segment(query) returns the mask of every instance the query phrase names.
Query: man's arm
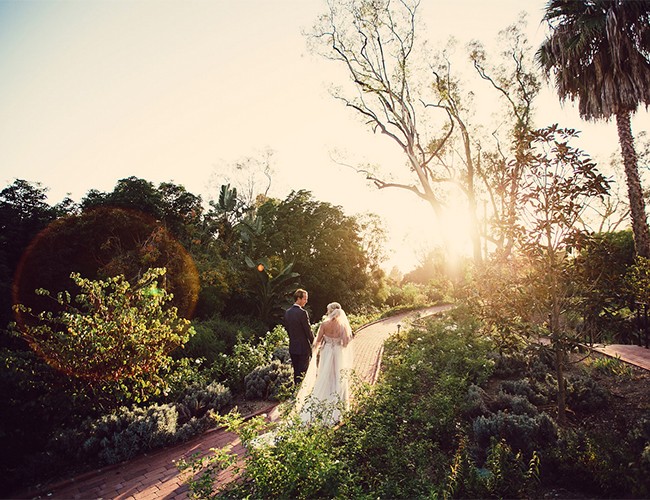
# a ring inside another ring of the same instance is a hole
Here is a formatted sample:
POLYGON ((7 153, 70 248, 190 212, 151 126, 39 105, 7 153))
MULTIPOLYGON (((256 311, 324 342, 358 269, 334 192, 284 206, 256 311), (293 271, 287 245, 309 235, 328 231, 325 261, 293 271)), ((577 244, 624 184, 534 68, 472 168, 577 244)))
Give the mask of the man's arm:
POLYGON ((307 311, 303 310, 304 314, 301 321, 304 332, 306 337, 310 343, 310 344, 313 343, 314 339, 313 333, 310 326, 309 319, 307 311))

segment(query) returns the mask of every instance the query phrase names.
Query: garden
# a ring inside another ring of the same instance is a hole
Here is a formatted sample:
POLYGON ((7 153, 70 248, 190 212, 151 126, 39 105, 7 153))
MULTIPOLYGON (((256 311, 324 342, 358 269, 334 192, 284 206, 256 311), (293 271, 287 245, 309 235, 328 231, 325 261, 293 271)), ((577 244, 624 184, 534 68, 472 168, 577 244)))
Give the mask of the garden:
POLYGON ((42 184, 17 178, 0 192, 0 496, 7 496, 187 441, 219 425, 237 433, 248 449, 240 468, 224 450, 180 462, 194 498, 389 498, 647 498, 650 494, 650 392, 647 372, 592 351, 593 344, 647 344, 650 301, 650 240, 642 182, 650 156, 650 143, 642 132, 632 136, 631 118, 640 104, 650 105, 650 7, 643 1, 550 0, 544 14, 550 35, 534 54, 528 45, 523 17, 500 33, 497 59, 477 40, 460 50, 454 39, 438 51, 421 42, 418 2, 332 1, 306 36, 310 50, 346 70, 350 87, 335 88, 335 97, 403 153, 403 166, 352 165, 373 189, 399 188, 415 195, 427 206, 420 223, 439 227, 440 245, 417 250, 417 265, 409 273, 386 269, 388 235, 379 215, 368 213, 353 215, 301 188, 279 198, 268 195, 272 177, 268 164, 252 161, 232 166, 249 179, 237 186, 226 181, 206 200, 172 181, 157 184, 135 176, 120 179, 111 192, 90 189, 80 201, 67 198, 51 206, 42 184), (296 288, 308 289, 311 326, 316 330, 329 302, 340 302, 355 330, 371 321, 437 304, 452 304, 450 311, 405 325, 385 341, 380 377, 375 385, 355 381, 353 404, 338 426, 303 425, 289 414, 279 422, 243 418, 241 413, 274 402, 290 402, 295 390, 283 315, 296 288), (542 77, 554 81, 560 100, 577 100, 581 118, 616 121, 621 153, 600 164, 575 144, 581 133, 559 124, 534 125, 533 115, 542 77), (502 107, 493 124, 478 123, 471 78, 456 68, 459 55, 502 107), (443 230, 456 206, 467 212, 465 252, 454 245, 455 228, 443 230), (232 481, 216 484, 215 473, 231 467, 232 481), (276 436, 270 444, 257 440, 266 431, 276 436), (617 184, 627 184, 627 196, 619 196, 617 184), (258 191, 260 174, 270 185, 258 191))

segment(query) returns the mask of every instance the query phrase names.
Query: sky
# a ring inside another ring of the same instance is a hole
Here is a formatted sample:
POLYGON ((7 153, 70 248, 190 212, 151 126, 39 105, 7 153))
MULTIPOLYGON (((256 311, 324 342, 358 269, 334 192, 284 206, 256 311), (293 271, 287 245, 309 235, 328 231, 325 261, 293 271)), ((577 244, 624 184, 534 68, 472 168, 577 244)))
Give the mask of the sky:
MULTIPOLYGON (((334 157, 352 165, 367 162, 397 170, 403 168, 404 156, 385 136, 375 135, 348 109, 330 95, 328 88, 348 80, 342 67, 309 53, 303 34, 326 8, 322 0, 0 0, 0 188, 10 184, 17 178, 39 183, 48 188, 51 205, 68 196, 78 202, 91 189, 110 192, 118 180, 132 175, 157 183, 171 181, 208 200, 218 196, 219 180, 229 176, 234 164, 246 158, 262 159, 268 150, 273 173, 270 195, 284 199, 291 190, 306 189, 318 200, 342 206, 347 216, 370 211, 383 217, 389 234, 387 269, 396 264, 405 273, 417 265, 416 250, 437 242, 440 230, 429 207, 411 193, 398 190, 376 190, 350 168, 339 164, 334 157)), ((421 34, 435 45, 452 35, 463 45, 475 37, 489 45, 499 31, 514 22, 522 10, 528 13, 530 43, 537 48, 546 34, 541 22, 545 1, 533 0, 422 0, 421 7, 427 30, 421 34)), ((615 123, 588 124, 580 120, 574 105, 560 106, 551 88, 543 89, 537 123, 556 123, 582 130, 583 148, 596 158, 608 159, 618 148, 615 123)), ((648 113, 641 109, 633 119, 633 132, 649 129, 648 113)), ((476 101, 478 112, 489 102, 476 101)))

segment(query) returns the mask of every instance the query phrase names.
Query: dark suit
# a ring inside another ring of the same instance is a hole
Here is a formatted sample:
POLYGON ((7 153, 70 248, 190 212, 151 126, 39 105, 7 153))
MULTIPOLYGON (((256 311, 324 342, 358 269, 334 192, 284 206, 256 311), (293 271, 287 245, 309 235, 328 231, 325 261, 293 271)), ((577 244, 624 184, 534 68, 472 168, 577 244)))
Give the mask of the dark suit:
POLYGON ((285 312, 285 327, 289 336, 289 350, 291 357, 294 370, 294 382, 297 386, 302 379, 306 371, 309 364, 314 337, 310 326, 308 313, 303 308, 295 304, 285 312))

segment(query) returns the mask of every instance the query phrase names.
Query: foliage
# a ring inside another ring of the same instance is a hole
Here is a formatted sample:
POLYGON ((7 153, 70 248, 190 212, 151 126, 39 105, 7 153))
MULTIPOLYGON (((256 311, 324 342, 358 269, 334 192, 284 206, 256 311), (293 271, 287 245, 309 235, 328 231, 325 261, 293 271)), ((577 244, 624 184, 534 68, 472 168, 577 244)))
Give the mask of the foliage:
POLYGON ((575 411, 588 412, 595 412, 608 406, 609 398, 610 398, 606 391, 598 385, 596 381, 590 377, 572 375, 566 379, 567 403, 568 407, 575 411))
POLYGON ((245 378, 246 398, 251 400, 264 399, 277 400, 283 395, 288 393, 288 389, 293 385, 293 369, 289 358, 289 364, 276 359, 269 364, 264 366, 258 366, 249 374, 245 378))
POLYGON ((482 269, 478 269, 473 274, 471 285, 468 287, 471 291, 467 302, 471 310, 482 319, 483 333, 493 339, 500 355, 514 355, 524 349, 529 339, 535 338, 543 331, 544 321, 547 316, 531 304, 536 298, 530 284, 534 280, 533 275, 534 270, 529 260, 524 257, 515 254, 505 262, 497 257, 488 261, 482 269))
POLYGON ((630 366, 620 360, 619 356, 612 358, 610 357, 594 358, 590 360, 590 366, 596 370, 607 375, 614 375, 621 378, 633 379, 633 373, 630 366))
POLYGON ((149 268, 164 268, 168 271, 161 283, 168 292, 173 295, 172 304, 177 307, 181 316, 188 317, 192 315, 199 290, 198 276, 193 261, 184 249, 163 226, 146 216, 129 210, 106 207, 100 207, 79 215, 59 219, 38 234, 25 253, 16 271, 13 293, 13 301, 31 307, 36 313, 58 307, 48 297, 35 295, 33 291, 42 287, 55 295, 68 289, 75 296, 75 291, 70 289, 69 277, 72 271, 90 279, 105 279, 122 275, 134 286, 149 268))
POLYGON ((195 418, 202 418, 209 412, 217 412, 231 403, 232 399, 231 391, 219 383, 213 381, 206 384, 196 383, 187 386, 177 401, 177 408, 179 415, 179 422, 183 424, 195 418))
POLYGON ((650 238, 632 133, 630 115, 636 111, 639 103, 650 104, 650 49, 647 40, 650 35, 650 7, 646 1, 578 0, 570 2, 551 0, 546 7, 545 19, 551 27, 551 33, 538 50, 537 57, 547 76, 554 75, 556 88, 561 101, 577 99, 580 116, 588 120, 609 119, 615 116, 627 182, 636 253, 641 257, 650 258, 650 238))
POLYGON ((204 365, 209 367, 216 363, 221 363, 225 357, 231 354, 238 340, 238 334, 244 341, 253 341, 261 332, 266 333, 266 326, 248 317, 230 317, 226 319, 218 315, 209 318, 192 320, 192 326, 196 333, 189 340, 182 349, 178 349, 173 352, 173 358, 204 359, 204 365))
POLYGON ((97 466, 104 466, 124 461, 152 450, 186 440, 214 425, 211 415, 226 407, 232 400, 229 390, 218 384, 211 384, 204 387, 196 385, 188 388, 182 400, 175 404, 154 404, 144 408, 134 406, 130 408, 122 407, 116 411, 96 419, 87 419, 78 427, 64 430, 57 433, 50 439, 46 449, 53 455, 54 460, 64 460, 68 463, 92 463, 97 466), (212 412, 204 418, 207 412, 212 412))
POLYGON ((564 351, 576 340, 575 328, 570 325, 573 316, 578 315, 581 290, 575 287, 574 269, 570 264, 570 256, 574 245, 586 237, 576 225, 592 199, 605 196, 609 187, 608 181, 598 171, 594 162, 580 150, 571 147, 567 142, 576 135, 574 130, 564 130, 554 126, 531 133, 531 149, 522 178, 523 185, 517 201, 517 209, 520 215, 520 224, 515 226, 520 248, 528 263, 524 276, 513 275, 517 299, 525 298, 523 304, 528 304, 529 311, 525 314, 520 301, 515 309, 525 319, 548 331, 556 357, 556 367, 558 386, 558 407, 560 423, 565 423, 563 364, 564 351))
POLYGON ((195 458, 189 462, 182 461, 179 465, 180 471, 189 471, 189 476, 194 477, 200 472, 199 480, 189 480, 190 489, 196 498, 213 498, 215 493, 224 498, 247 498, 254 499, 287 498, 305 499, 318 498, 333 498, 353 487, 352 476, 344 457, 332 449, 333 430, 321 425, 302 426, 295 422, 291 425, 270 427, 262 415, 246 423, 239 415, 231 414, 217 419, 228 430, 238 434, 247 450, 243 466, 236 465, 236 457, 222 450, 215 450, 215 454, 206 458, 195 458), (215 475, 231 466, 233 481, 223 486, 214 485, 215 475), (259 438, 261 431, 271 431, 272 445, 259 438), (242 481, 234 479, 241 474, 246 480, 242 481))
POLYGON ((627 278, 627 283, 629 290, 633 295, 634 299, 642 303, 650 304, 650 258, 639 257, 634 265, 629 268, 627 278))
POLYGON ((640 290, 628 274, 635 264, 634 243, 631 230, 610 233, 594 234, 580 238, 576 248, 579 252, 571 262, 572 274, 575 279, 575 285, 580 291, 581 300, 580 305, 582 320, 580 335, 584 340, 592 343, 605 341, 611 339, 622 340, 626 326, 625 321, 629 307, 640 290))
POLYGON ((261 258, 255 263, 247 256, 245 260, 253 276, 252 294, 260 320, 268 324, 272 322, 279 323, 283 317, 284 310, 282 306, 286 301, 286 297, 299 287, 295 280, 300 274, 292 272, 293 262, 285 266, 281 258, 261 258))
MULTIPOLYGON (((75 205, 67 198, 57 205, 51 206, 47 203, 47 189, 37 182, 31 183, 22 179, 17 179, 0 192, 0 328, 4 328, 13 318, 11 307, 12 285, 14 274, 23 254, 35 236, 58 217, 72 214, 76 209, 75 205)), ((2 338, 2 345, 7 345, 12 341, 8 338, 2 338)))
MULTIPOLYGON (((39 323, 35 325, 24 322, 21 326, 25 337, 36 352, 63 373, 86 380, 89 386, 93 387, 97 398, 105 398, 109 405, 128 397, 140 402, 165 390, 167 383, 161 372, 171 361, 169 354, 174 348, 185 343, 193 333, 188 320, 178 318, 176 308, 162 308, 171 297, 158 283, 158 278, 165 274, 165 269, 151 269, 133 286, 121 276, 95 281, 83 278, 74 273, 70 276, 82 292, 74 298, 81 308, 74 307, 69 293, 60 293, 55 301, 64 308, 60 313, 43 312, 37 315, 39 323)), ((18 304, 17 310, 24 314, 32 312, 27 308, 18 304)), ((49 296, 49 291, 39 289, 38 294, 49 296)))
POLYGON ((484 449, 489 447, 492 439, 503 437, 512 449, 523 452, 524 456, 531 457, 534 451, 548 446, 556 442, 557 436, 557 427, 547 414, 542 412, 532 417, 526 414, 515 414, 499 411, 489 416, 480 416, 473 422, 473 430, 478 446, 484 449))
MULTIPOLYGON (((441 478, 446 478, 449 462, 446 451, 458 447, 458 424, 462 399, 470 383, 484 381, 492 366, 485 360, 485 353, 490 344, 475 336, 476 326, 463 310, 440 322, 428 322, 422 329, 405 330, 394 336, 386 346, 386 373, 377 387, 358 386, 354 406, 346 415, 341 427, 331 428, 314 425, 305 427, 292 422, 272 429, 272 433, 257 439, 260 432, 270 430, 262 420, 244 425, 238 421, 231 426, 248 446, 244 469, 236 470, 242 476, 224 487, 227 497, 240 498, 248 495, 252 498, 322 497, 333 498, 419 498, 442 492, 441 478)), ((214 457, 185 464, 183 468, 203 475, 190 486, 201 499, 211 497, 215 473, 234 463, 221 451, 217 451, 214 457)))
POLYGON ((272 330, 268 332, 265 336, 256 341, 245 341, 238 333, 238 339, 231 356, 225 357, 222 365, 213 368, 218 371, 219 378, 233 390, 240 390, 245 388, 245 377, 252 372, 255 368, 268 365, 273 359, 274 353, 278 347, 288 345, 288 335, 283 327, 279 325, 272 330))
POLYGON ((284 263, 294 263, 291 271, 300 274, 300 285, 309 292, 311 308, 317 318, 325 313, 327 304, 334 301, 341 303, 346 312, 354 312, 358 296, 364 291, 369 279, 366 273, 368 258, 361 246, 360 229, 355 218, 344 215, 342 208, 314 200, 311 193, 301 190, 292 192, 284 201, 269 200, 258 209, 257 214, 262 221, 262 235, 256 245, 256 255, 250 256, 253 261, 259 256, 277 256, 284 263))

